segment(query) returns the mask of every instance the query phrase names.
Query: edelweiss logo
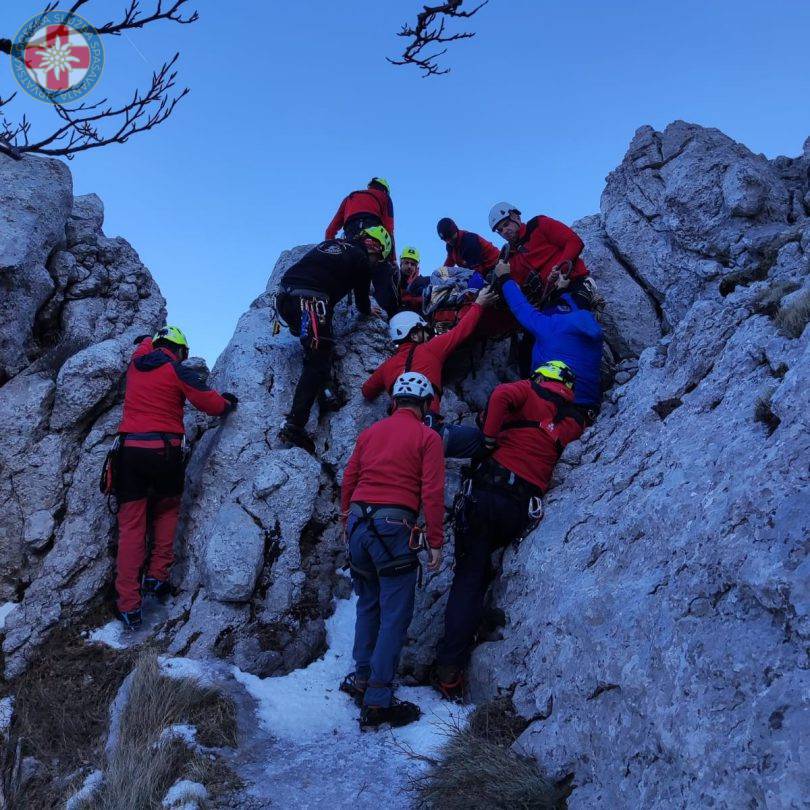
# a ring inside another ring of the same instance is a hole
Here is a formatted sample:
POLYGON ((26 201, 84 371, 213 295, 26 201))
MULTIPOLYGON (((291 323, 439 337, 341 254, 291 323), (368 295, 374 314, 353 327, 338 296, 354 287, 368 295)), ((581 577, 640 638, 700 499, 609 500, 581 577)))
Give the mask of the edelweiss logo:
POLYGON ((31 95, 39 100, 57 104, 70 103, 87 94, 95 85, 101 74, 104 58, 101 40, 93 27, 83 19, 74 14, 56 11, 48 11, 33 17, 19 30, 12 46, 12 68, 19 84, 31 95))

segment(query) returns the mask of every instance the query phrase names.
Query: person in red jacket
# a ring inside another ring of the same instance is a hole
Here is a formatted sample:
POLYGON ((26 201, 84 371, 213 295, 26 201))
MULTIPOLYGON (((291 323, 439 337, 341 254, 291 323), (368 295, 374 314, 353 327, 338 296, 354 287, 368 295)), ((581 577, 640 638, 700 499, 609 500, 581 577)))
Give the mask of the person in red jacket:
POLYGON ((473 288, 479 288, 483 286, 487 275, 494 267, 498 260, 500 252, 493 244, 476 233, 460 230, 451 218, 446 217, 439 220, 437 230, 439 237, 445 242, 447 250, 447 256, 444 263, 445 267, 457 266, 470 269, 476 274, 469 282, 469 286, 473 288))
POLYGON ((404 372, 415 371, 425 375, 432 385, 434 396, 426 421, 429 425, 441 431, 441 397, 442 373, 445 362, 457 348, 474 334, 486 307, 491 306, 497 299, 497 295, 489 288, 484 288, 478 294, 475 302, 455 327, 440 335, 432 337, 428 325, 421 316, 409 311, 398 313, 389 322, 390 335, 397 348, 394 354, 377 368, 362 385, 362 395, 368 400, 373 400, 385 391, 391 391, 396 380, 404 372))
POLYGON ((353 240, 366 228, 382 225, 391 237, 391 261, 379 265, 375 268, 372 277, 375 299, 390 317, 398 310, 398 295, 395 260, 394 211, 388 182, 382 177, 373 177, 368 184, 367 189, 353 191, 343 199, 335 215, 325 230, 326 240, 334 239, 342 227, 346 239, 353 240))
POLYGON ((421 422, 433 397, 432 385, 423 374, 409 372, 399 375, 392 391, 396 408, 392 414, 361 433, 343 474, 341 509, 347 524, 349 561, 355 590, 358 596, 353 654, 356 670, 345 678, 340 688, 351 695, 361 707, 360 730, 387 724, 401 726, 418 719, 421 713, 417 705, 394 698, 392 684, 414 605, 414 593, 419 563, 412 534, 421 505, 424 512, 430 571, 437 570, 441 561, 444 513, 444 461, 440 438, 421 422))
POLYGON ((134 630, 141 622, 141 592, 161 597, 168 592, 169 569, 173 561, 173 543, 184 482, 183 444, 185 439, 184 404, 187 400, 195 407, 212 416, 223 415, 234 409, 239 401, 232 393, 220 394, 208 387, 199 376, 182 364, 188 356, 188 343, 183 333, 175 326, 163 327, 153 338, 140 338, 127 370, 123 415, 118 431, 121 443, 118 457, 115 489, 119 508, 117 517, 119 531, 116 580, 117 606, 124 626, 134 630), (148 512, 152 518, 153 546, 143 581, 141 577, 147 555, 148 512))
POLYGON ((483 612, 485 593, 494 575, 491 563, 491 553, 518 539, 529 525, 530 515, 539 510, 538 498, 547 492, 554 467, 564 447, 582 434, 582 425, 573 406, 574 373, 561 361, 552 361, 537 368, 530 379, 498 385, 491 394, 483 425, 482 442, 485 458, 474 470, 454 510, 455 558, 454 577, 445 613, 445 631, 437 650, 436 686, 445 697, 455 700, 463 695, 463 674, 483 612))
POLYGON ((510 203, 502 202, 493 206, 488 219, 492 230, 502 236, 508 244, 508 261, 512 278, 516 281, 530 302, 538 306, 562 289, 574 290, 589 273, 580 255, 585 245, 578 235, 563 223, 543 215, 535 216, 524 224, 521 219, 521 212, 510 203))

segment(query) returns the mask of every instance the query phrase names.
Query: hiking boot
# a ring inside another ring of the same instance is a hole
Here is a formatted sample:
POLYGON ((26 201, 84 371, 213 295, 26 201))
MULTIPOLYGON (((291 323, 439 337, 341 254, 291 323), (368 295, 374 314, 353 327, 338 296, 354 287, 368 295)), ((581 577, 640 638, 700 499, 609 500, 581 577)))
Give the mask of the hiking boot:
POLYGON ((421 710, 415 704, 392 697, 391 705, 385 707, 363 706, 359 720, 360 730, 365 731, 371 729, 377 729, 384 725, 388 725, 392 727, 401 727, 416 721, 421 717, 421 710))
POLYGON ((125 612, 119 610, 119 617, 126 631, 133 631, 139 629, 142 623, 142 619, 141 608, 134 609, 136 610, 125 612))
POLYGON ((432 680, 433 687, 439 692, 443 699, 459 703, 463 702, 464 696, 464 675, 463 670, 453 666, 447 665, 438 665, 435 670, 432 680))
POLYGON ((162 599, 170 594, 170 586, 168 582, 152 577, 144 577, 142 584, 142 594, 145 596, 153 596, 158 599, 162 599))
POLYGON ((281 441, 289 445, 297 446, 314 455, 315 451, 315 443, 304 428, 295 425, 287 421, 279 432, 278 437, 281 441))
POLYGON ((340 410, 343 404, 334 389, 326 387, 322 390, 318 397, 318 405, 320 415, 340 410))
POLYGON ((367 681, 358 678, 356 672, 352 672, 347 675, 341 683, 339 689, 350 696, 358 707, 362 707, 364 697, 367 686, 367 681))

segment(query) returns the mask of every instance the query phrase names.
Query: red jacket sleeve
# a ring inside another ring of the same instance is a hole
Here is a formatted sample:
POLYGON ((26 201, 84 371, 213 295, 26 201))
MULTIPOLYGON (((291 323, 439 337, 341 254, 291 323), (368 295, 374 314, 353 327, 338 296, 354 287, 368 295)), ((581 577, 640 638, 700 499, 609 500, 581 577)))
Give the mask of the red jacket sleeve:
POLYGON ((555 265, 567 261, 574 262, 579 256, 584 248, 584 244, 578 235, 570 228, 563 223, 549 217, 544 216, 539 219, 537 229, 546 241, 558 248, 560 252, 554 261, 555 265))
POLYGON ((344 212, 347 198, 344 198, 339 207, 335 215, 327 227, 325 234, 325 239, 333 239, 344 224, 344 212))
POLYGON ((524 405, 531 390, 530 384, 525 381, 514 383, 499 384, 494 390, 489 399, 483 432, 486 437, 496 438, 509 412, 517 410, 524 405))
POLYGON ((381 364, 369 377, 362 385, 361 390, 363 397, 368 400, 373 400, 386 390, 385 379, 385 371, 392 358, 390 358, 381 364))
POLYGON ((155 350, 151 337, 147 337, 138 344, 131 357, 131 361, 150 353, 155 350))
POLYGON ((219 416, 232 409, 232 405, 217 392, 212 389, 194 372, 177 362, 173 366, 180 387, 185 397, 195 408, 213 416, 219 416))
POLYGON ((443 362, 465 341, 470 338, 476 329, 483 314, 483 307, 474 303, 457 325, 444 334, 434 337, 426 344, 430 351, 443 362))
POLYGON ((341 514, 346 515, 350 506, 353 494, 359 481, 360 467, 361 444, 363 440, 363 434, 361 434, 357 441, 354 449, 344 471, 341 492, 341 514))
POLYGON ((442 548, 444 540, 444 490, 445 466, 442 440, 434 430, 427 429, 423 448, 421 500, 427 527, 427 541, 429 546, 433 548, 442 548))

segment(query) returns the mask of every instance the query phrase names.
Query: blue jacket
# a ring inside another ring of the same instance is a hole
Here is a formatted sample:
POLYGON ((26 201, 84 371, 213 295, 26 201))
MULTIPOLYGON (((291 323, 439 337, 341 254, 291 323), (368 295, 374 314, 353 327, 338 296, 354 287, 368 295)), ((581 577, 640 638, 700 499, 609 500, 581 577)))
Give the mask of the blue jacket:
POLYGON ((562 360, 572 369, 576 377, 574 404, 595 405, 601 402, 600 370, 603 340, 603 329, 589 310, 578 307, 571 295, 564 294, 554 306, 539 310, 531 305, 514 280, 507 280, 502 287, 503 294, 516 319, 533 336, 535 341, 532 352, 532 368, 552 360, 562 360))

